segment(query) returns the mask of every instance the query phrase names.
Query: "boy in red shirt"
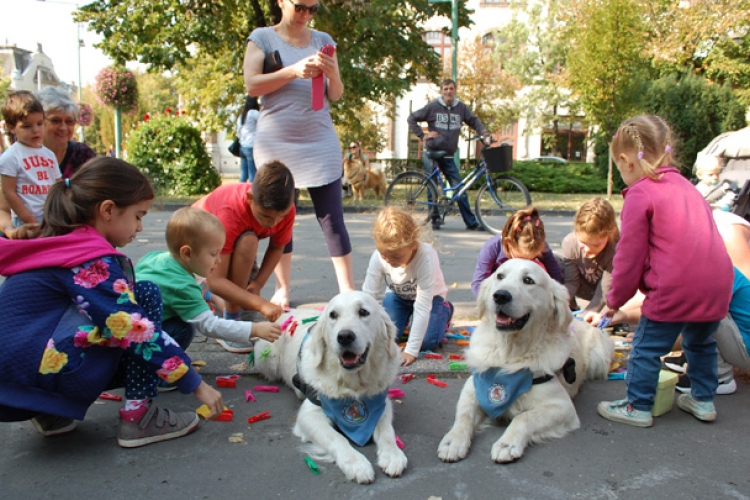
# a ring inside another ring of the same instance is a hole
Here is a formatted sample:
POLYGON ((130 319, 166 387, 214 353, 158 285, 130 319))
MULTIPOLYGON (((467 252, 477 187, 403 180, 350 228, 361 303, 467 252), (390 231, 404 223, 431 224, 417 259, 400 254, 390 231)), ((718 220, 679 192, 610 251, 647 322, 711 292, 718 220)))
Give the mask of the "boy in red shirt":
MULTIPOLYGON (((222 258, 217 268, 207 279, 209 290, 224 299, 226 303, 224 315, 225 319, 239 319, 241 310, 257 310, 271 321, 275 321, 283 312, 282 308, 261 297, 260 293, 281 257, 285 246, 292 239, 292 228, 296 212, 294 206, 294 179, 288 168, 280 161, 272 161, 262 166, 258 171, 253 183, 224 184, 196 202, 193 206, 208 211, 220 219, 226 231, 226 242, 221 252, 222 258), (271 238, 257 274, 251 281, 252 268, 257 256, 259 241, 265 238, 271 238)), ((252 344, 244 344, 216 339, 227 351, 238 353, 252 352, 252 344)))

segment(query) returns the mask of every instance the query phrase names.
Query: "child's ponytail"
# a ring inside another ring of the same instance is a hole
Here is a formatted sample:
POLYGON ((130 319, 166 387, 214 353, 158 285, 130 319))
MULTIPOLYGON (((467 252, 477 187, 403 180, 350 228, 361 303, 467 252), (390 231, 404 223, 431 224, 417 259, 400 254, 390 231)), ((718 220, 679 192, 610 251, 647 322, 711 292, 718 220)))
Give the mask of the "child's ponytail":
POLYGON ((144 174, 134 166, 122 160, 109 157, 97 157, 86 163, 73 177, 54 184, 49 191, 45 205, 44 218, 41 232, 42 236, 52 236, 68 234, 81 225, 94 223, 97 207, 104 201, 111 200, 119 208, 125 208, 145 200, 150 200, 154 198, 153 188, 144 174))
POLYGON ((531 259, 537 257, 544 249, 546 238, 544 227, 537 209, 533 207, 528 208, 517 211, 508 218, 502 232, 502 244, 503 250, 508 257, 526 258, 531 259))

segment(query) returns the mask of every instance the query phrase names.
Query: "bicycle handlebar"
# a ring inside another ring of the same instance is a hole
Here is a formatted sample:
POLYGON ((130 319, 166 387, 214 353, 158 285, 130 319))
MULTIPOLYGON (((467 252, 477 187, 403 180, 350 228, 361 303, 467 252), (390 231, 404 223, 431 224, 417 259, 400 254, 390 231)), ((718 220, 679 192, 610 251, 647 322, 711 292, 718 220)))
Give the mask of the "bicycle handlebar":
POLYGON ((496 142, 497 142, 493 136, 487 136, 475 135, 467 140, 472 141, 481 140, 484 146, 484 147, 488 147, 492 144, 496 142), (487 143, 486 139, 489 139, 489 143, 487 143))

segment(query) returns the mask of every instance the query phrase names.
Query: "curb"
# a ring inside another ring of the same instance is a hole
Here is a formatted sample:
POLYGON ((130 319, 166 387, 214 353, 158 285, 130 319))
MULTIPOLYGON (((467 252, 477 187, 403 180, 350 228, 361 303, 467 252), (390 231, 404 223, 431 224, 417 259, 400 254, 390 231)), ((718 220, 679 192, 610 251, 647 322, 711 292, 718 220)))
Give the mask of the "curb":
MULTIPOLYGON (((384 206, 380 205, 344 205, 343 208, 344 213, 374 213, 380 210, 384 206)), ((159 203, 157 202, 152 205, 151 209, 155 211, 163 211, 172 212, 192 204, 186 203, 159 203)), ((577 211, 571 210, 564 210, 553 209, 549 210, 540 210, 540 215, 547 216, 574 216, 577 211)), ((304 214, 314 213, 314 209, 312 205, 305 204, 297 207, 297 213, 304 214)))

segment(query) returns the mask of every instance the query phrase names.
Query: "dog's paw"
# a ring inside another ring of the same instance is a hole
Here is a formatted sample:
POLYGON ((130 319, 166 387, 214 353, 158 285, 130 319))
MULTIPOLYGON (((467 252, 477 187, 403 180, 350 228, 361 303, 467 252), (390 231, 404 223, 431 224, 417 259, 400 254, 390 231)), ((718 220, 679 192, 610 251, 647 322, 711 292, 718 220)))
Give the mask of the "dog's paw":
POLYGON ((491 457, 494 462, 499 463, 508 463, 513 462, 521 457, 524 451, 524 447, 516 443, 512 443, 506 442, 501 439, 494 443, 491 452, 491 457))
POLYGON ((338 461, 338 466, 349 480, 354 481, 360 484, 368 484, 373 482, 375 477, 374 469, 372 465, 365 456, 358 452, 355 451, 351 454, 349 454, 338 461))
POLYGON ((379 454, 378 461, 378 466, 382 469, 384 473, 391 477, 399 477, 407 466, 407 458, 403 451, 396 447, 392 449, 384 450, 379 454))
POLYGON ((467 456, 470 446, 472 440, 461 438, 451 431, 444 436, 438 447, 438 455, 441 460, 445 462, 455 462, 461 460, 467 456))

